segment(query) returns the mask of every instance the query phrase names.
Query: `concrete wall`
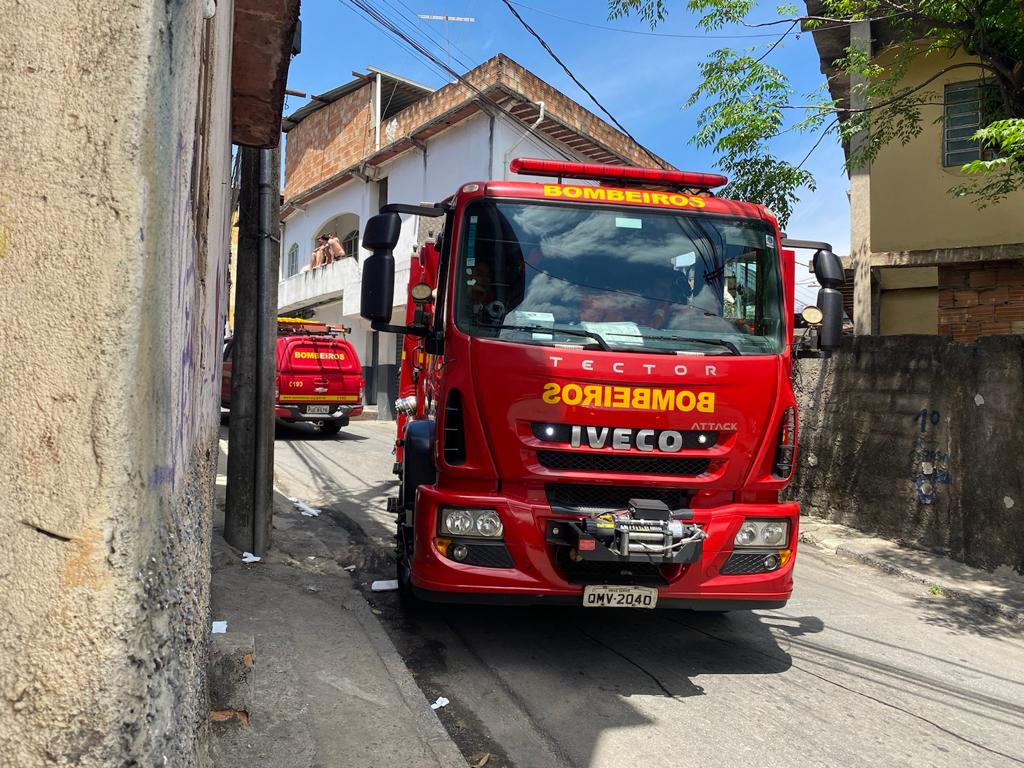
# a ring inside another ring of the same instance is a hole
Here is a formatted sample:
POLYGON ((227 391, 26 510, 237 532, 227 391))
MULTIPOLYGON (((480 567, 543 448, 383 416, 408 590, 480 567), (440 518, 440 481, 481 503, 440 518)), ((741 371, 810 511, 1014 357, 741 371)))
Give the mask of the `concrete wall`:
MULTIPOLYGON (((921 133, 905 145, 895 142, 882 149, 871 168, 871 250, 875 252, 892 252, 1015 243, 1024 243, 1024 217, 1011 213, 1024 209, 1024 191, 1015 192, 1001 204, 980 209, 970 199, 953 197, 947 190, 964 181, 965 175, 956 167, 943 168, 942 147, 942 115, 945 84, 978 80, 982 70, 963 68, 950 71, 936 80, 922 92, 936 105, 921 107, 921 133)), ((953 59, 942 57, 921 57, 910 66, 904 79, 906 85, 917 85, 950 64, 966 62, 970 59, 962 55, 953 59)), ((884 55, 878 61, 885 63, 884 55)))
POLYGON ((972 344, 959 344, 938 336, 848 337, 845 348, 829 360, 799 360, 794 377, 800 415, 798 469, 789 493, 802 503, 802 512, 847 524, 871 533, 946 553, 967 563, 991 569, 1006 565, 1024 573, 1024 473, 1020 472, 1024 448, 1024 336, 985 337, 972 344))
POLYGON ((210 515, 216 455, 218 358, 226 258, 232 2, 219 0, 212 21, 201 18, 207 3, 123 3, 103 0, 0 2, 3 95, 0 99, 0 405, 0 665, 0 763, 6 766, 193 766, 205 764, 210 515), (200 68, 204 31, 207 35, 206 67, 200 68))

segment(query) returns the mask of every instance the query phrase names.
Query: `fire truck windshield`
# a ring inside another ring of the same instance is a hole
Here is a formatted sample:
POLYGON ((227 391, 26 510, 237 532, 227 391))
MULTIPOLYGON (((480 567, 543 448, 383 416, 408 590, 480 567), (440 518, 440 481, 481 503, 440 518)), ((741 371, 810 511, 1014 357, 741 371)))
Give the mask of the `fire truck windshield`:
POLYGON ((575 205, 481 199, 468 205, 463 222, 456 282, 455 318, 458 328, 471 335, 525 343, 594 345, 618 351, 674 353, 679 350, 707 354, 776 354, 783 349, 785 328, 779 263, 774 234, 766 222, 707 214, 597 205, 575 205))

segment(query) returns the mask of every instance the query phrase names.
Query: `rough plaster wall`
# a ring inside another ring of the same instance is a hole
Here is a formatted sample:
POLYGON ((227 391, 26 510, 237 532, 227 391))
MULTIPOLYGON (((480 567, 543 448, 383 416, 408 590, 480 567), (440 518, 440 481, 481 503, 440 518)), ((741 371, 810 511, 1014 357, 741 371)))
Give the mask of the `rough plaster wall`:
POLYGON ((803 512, 857 527, 868 532, 948 554, 967 563, 991 569, 1006 565, 1024 573, 1024 473, 1020 470, 1024 448, 1024 389, 1024 336, 985 337, 977 343, 959 344, 937 336, 854 337, 830 360, 800 360, 795 366, 794 384, 800 411, 799 460, 790 494, 801 503, 803 512))
MULTIPOLYGON (((208 547, 216 439, 216 370, 224 226, 213 220, 197 238, 196 203, 221 192, 222 159, 195 165, 208 181, 192 188, 202 2, 128 3, 108 1, 0 0, 0 154, 0 409, 0 639, 0 761, 6 766, 188 766, 205 764, 206 698, 204 672, 208 626, 208 547)), ((214 135, 207 152, 226 152, 224 98, 210 117, 214 135)), ((230 27, 231 3, 221 0, 214 25, 221 43, 230 27)))

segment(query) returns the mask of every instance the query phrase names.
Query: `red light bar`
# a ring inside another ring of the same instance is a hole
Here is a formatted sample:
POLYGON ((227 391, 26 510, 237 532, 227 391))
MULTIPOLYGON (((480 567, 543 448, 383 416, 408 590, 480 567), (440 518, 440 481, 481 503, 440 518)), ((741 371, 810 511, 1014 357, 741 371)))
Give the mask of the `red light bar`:
POLYGON ((723 186, 728 182, 727 177, 717 174, 599 164, 580 163, 529 158, 515 158, 510 163, 510 172, 519 174, 626 182, 639 182, 705 189, 710 189, 723 186))

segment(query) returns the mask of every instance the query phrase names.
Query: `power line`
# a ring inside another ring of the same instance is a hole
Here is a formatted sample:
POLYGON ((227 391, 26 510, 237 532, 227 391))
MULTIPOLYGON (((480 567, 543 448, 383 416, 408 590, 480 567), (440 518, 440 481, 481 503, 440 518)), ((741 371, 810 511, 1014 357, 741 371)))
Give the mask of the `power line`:
POLYGON ((754 38, 777 37, 778 33, 755 33, 728 35, 703 35, 668 33, 661 33, 652 31, 632 30, 590 23, 557 14, 519 2, 513 1, 512 4, 529 10, 582 26, 613 32, 646 36, 683 39, 699 39, 703 40, 710 39, 741 39, 754 38))
MULTIPOLYGON (((376 24, 379 28, 402 41, 416 53, 427 60, 425 64, 436 71, 447 71, 447 76, 455 79, 474 94, 484 111, 493 116, 491 109, 496 109, 517 123, 522 123, 519 117, 479 89, 465 77, 441 61, 418 41, 405 33, 393 22, 363 0, 339 0, 339 2, 346 2, 356 10, 362 12, 372 24, 376 24)), ((564 151, 552 145, 564 158, 571 159, 564 151)))
MULTIPOLYGON (((441 46, 440 39, 430 26, 420 21, 415 11, 406 3, 402 0, 396 0, 410 15, 413 19, 416 26, 423 30, 428 37, 439 47, 441 46)), ((468 65, 457 57, 454 57, 456 62, 467 71, 473 68, 477 62, 471 55, 455 43, 449 41, 452 48, 462 54, 473 66, 468 65)))
POLYGON ((421 44, 428 46, 433 45, 436 49, 447 52, 449 66, 453 59, 462 69, 469 70, 472 66, 450 52, 452 47, 472 61, 468 54, 456 45, 452 45, 449 40, 446 44, 431 30, 429 26, 420 21, 413 10, 401 0, 396 0, 408 13, 406 14, 389 0, 383 1, 394 13, 394 19, 402 21, 409 34, 417 38, 421 44))
POLYGON ((522 17, 513 6, 510 0, 502 0, 511 13, 520 23, 541 45, 553 59, 577 85, 588 95, 595 105, 629 138, 637 145, 641 147, 661 168, 665 169, 665 163, 636 139, 612 114, 597 98, 576 76, 569 68, 555 53, 550 46, 522 17))

